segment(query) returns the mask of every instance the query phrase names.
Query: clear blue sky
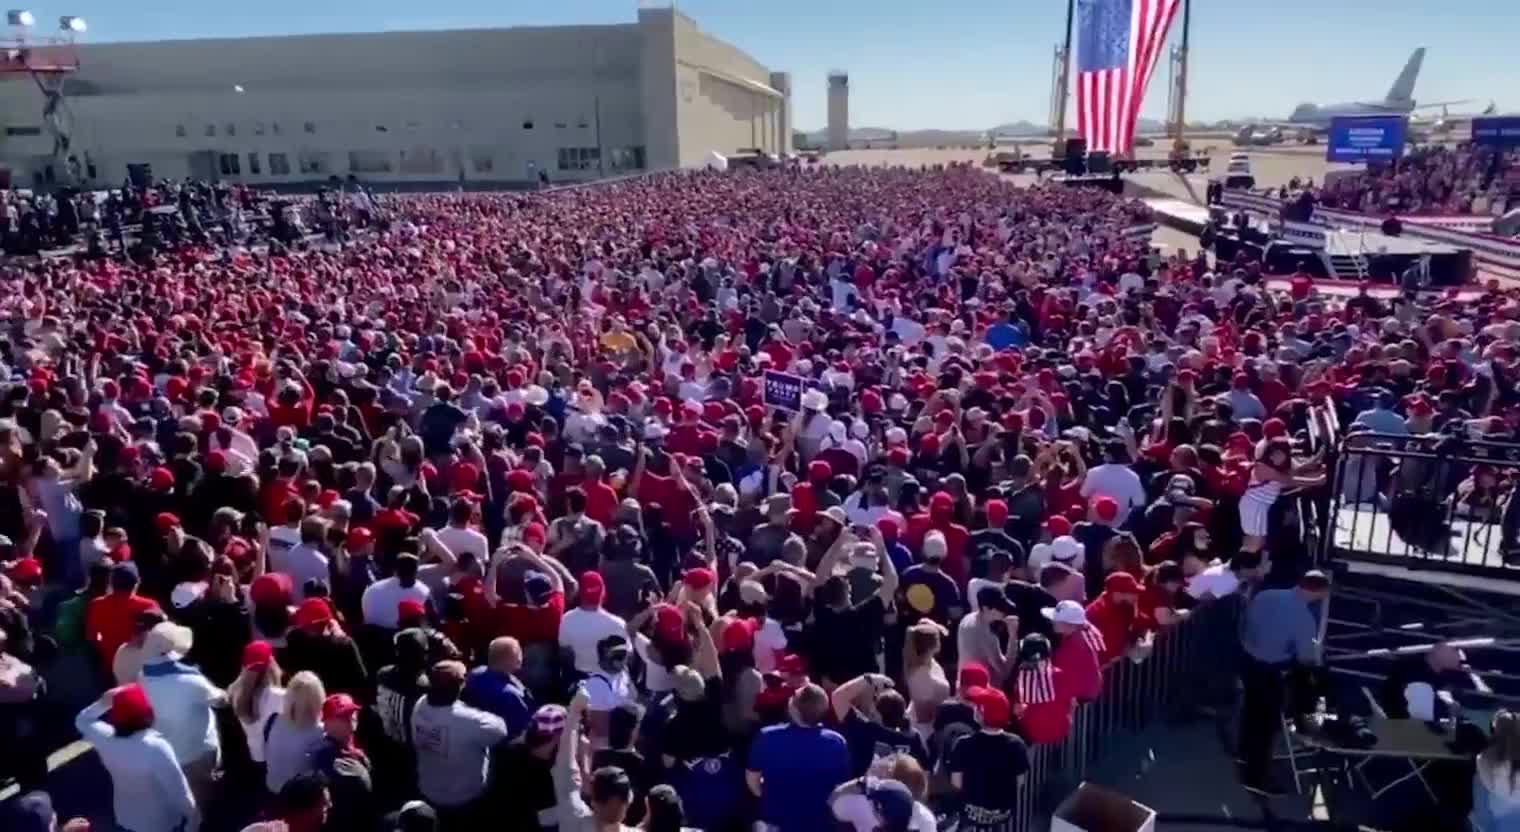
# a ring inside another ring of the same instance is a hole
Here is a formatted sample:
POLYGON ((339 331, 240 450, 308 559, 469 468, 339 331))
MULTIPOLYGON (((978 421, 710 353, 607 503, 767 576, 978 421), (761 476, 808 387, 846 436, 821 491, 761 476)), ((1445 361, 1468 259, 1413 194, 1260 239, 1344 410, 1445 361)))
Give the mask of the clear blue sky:
MULTIPOLYGON (((825 73, 839 67, 851 74, 851 125, 897 128, 978 129, 1019 118, 1044 123, 1048 109, 1051 49, 1063 34, 1064 0, 689 0, 676 5, 708 31, 741 47, 768 67, 793 73, 794 123, 805 130, 824 125, 825 73)), ((1298 101, 1326 103, 1381 97, 1415 46, 1430 49, 1416 91, 1418 101, 1476 98, 1478 108, 1495 98, 1503 111, 1520 110, 1520 0, 1194 0, 1189 118, 1284 117, 1298 101)), ((301 33, 623 22, 635 18, 638 0, 460 0, 444 4, 410 0, 261 0, 249 3, 209 3, 202 0, 70 0, 65 6, 31 6, 41 21, 75 13, 90 21, 89 38, 102 41, 301 33)), ((1150 87, 1143 115, 1160 119, 1165 111, 1167 70, 1164 56, 1150 87)))

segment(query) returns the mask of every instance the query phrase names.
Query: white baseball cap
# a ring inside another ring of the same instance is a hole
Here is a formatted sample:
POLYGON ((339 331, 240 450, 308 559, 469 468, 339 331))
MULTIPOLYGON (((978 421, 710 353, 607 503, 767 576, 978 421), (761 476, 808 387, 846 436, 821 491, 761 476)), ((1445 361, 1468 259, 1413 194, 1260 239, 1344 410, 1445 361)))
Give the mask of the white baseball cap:
POLYGON ((1051 543, 1052 556, 1055 560, 1069 563, 1084 554, 1084 546, 1071 535, 1063 535, 1055 538, 1051 543))
POLYGON ((1041 609, 1042 615, 1056 623, 1077 626, 1088 624, 1087 616, 1084 609, 1080 603, 1070 600, 1062 600, 1055 607, 1041 609))

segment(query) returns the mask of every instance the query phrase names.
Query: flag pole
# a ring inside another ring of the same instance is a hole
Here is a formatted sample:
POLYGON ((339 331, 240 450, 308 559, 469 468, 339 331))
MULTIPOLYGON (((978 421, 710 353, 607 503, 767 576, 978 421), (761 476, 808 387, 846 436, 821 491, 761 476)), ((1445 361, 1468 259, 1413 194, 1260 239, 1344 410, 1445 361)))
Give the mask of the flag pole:
POLYGON ((1182 0, 1183 12, 1183 23, 1178 62, 1179 74, 1176 91, 1178 97, 1174 130, 1173 151, 1180 154, 1188 149, 1185 137, 1185 112, 1188 81, 1187 77, 1189 50, 1190 17, 1191 5, 1190 0, 1182 0))
MULTIPOLYGON (((1064 38, 1060 61, 1060 68, 1057 94, 1059 98, 1057 109, 1057 122, 1055 126, 1055 136, 1058 147, 1064 144, 1066 129, 1067 103, 1069 86, 1069 72, 1071 55, 1075 0, 1067 0, 1067 8, 1064 38)), ((1060 155, 1065 155, 1063 149, 1060 155)))

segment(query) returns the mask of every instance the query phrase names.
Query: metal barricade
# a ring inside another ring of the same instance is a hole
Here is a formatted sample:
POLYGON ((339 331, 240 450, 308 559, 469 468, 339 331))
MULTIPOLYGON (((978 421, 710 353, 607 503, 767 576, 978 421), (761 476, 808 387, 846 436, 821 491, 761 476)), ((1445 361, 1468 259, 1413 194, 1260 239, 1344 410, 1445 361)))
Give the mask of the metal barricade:
POLYGON ((1520 445, 1436 435, 1395 435, 1364 432, 1347 435, 1341 444, 1320 547, 1321 560, 1349 559, 1442 572, 1458 572, 1510 579, 1520 578, 1520 500, 1516 496, 1514 483, 1520 480, 1520 445))
POLYGON ((1048 820, 1060 802, 1088 776, 1092 767, 1116 741, 1140 733, 1158 719, 1197 703, 1193 697, 1209 686, 1196 684, 1203 675, 1230 674, 1236 639, 1239 604, 1231 597, 1201 606, 1185 620, 1157 635, 1151 654, 1138 662, 1122 656, 1104 666, 1102 691, 1096 700, 1078 705, 1069 734, 1062 743, 1032 746, 1029 773, 1019 788, 1016 832, 1031 832, 1048 827, 1048 820))

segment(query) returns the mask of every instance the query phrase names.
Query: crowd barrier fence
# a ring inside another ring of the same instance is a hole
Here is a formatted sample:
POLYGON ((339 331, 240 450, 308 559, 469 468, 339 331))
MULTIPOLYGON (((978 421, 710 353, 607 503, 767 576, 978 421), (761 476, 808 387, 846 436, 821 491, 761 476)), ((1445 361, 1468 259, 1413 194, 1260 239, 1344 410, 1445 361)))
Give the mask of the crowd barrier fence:
POLYGON ((1062 743, 1031 746, 1030 771, 1019 787, 1015 832, 1034 832, 1048 828, 1050 818, 1061 802, 1093 772, 1102 755, 1113 748, 1115 743, 1138 734, 1156 722, 1190 706, 1199 705, 1220 680, 1231 676, 1235 651, 1239 605, 1234 597, 1204 603, 1183 621, 1157 634, 1150 655, 1138 662, 1124 655, 1104 665, 1102 691, 1096 700, 1078 705, 1069 734, 1062 743))

